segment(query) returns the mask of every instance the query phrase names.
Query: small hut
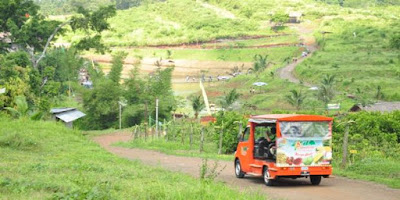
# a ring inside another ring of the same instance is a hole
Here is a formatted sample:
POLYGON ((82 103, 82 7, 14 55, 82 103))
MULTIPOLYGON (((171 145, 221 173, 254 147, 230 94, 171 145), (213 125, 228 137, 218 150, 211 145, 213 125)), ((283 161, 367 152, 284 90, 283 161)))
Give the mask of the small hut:
POLYGON ((289 15, 289 23, 300 23, 301 17, 302 17, 302 13, 300 12, 290 12, 289 15))
POLYGON ((61 120, 62 121, 65 123, 66 127, 71 128, 73 128, 73 121, 85 116, 86 114, 83 113, 75 108, 54 108, 50 111, 53 116, 53 119, 57 121, 61 120))
POLYGON ((350 108, 349 112, 358 112, 363 111, 374 112, 378 111, 379 112, 392 112, 398 110, 400 110, 400 102, 379 102, 377 103, 365 106, 360 105, 362 104, 357 104, 350 108))

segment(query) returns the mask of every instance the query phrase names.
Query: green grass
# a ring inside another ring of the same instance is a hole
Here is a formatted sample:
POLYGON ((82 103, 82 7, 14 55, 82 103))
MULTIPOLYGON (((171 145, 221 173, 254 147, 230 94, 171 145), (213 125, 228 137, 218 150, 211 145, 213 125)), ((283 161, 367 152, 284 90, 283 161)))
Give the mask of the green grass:
MULTIPOLYGON (((163 138, 148 138, 147 140, 141 139, 133 140, 129 142, 123 143, 118 143, 115 145, 130 148, 139 148, 144 149, 155 150, 167 154, 172 155, 192 157, 206 158, 219 160, 232 161, 234 158, 233 153, 232 155, 220 154, 222 155, 217 154, 218 150, 217 145, 212 142, 205 142, 204 147, 204 152, 200 153, 199 150, 199 142, 194 142, 192 148, 187 140, 185 144, 177 141, 167 141, 163 138)), ((185 139, 188 140, 188 138, 185 139)))
POLYGON ((390 39, 394 34, 400 30, 393 19, 363 19, 361 15, 352 19, 350 15, 345 18, 337 17, 337 18, 323 21, 319 30, 333 31, 333 34, 327 34, 323 40, 321 34, 315 33, 322 45, 321 50, 296 68, 296 75, 305 81, 317 84, 325 74, 335 75, 337 80, 336 86, 337 90, 345 94, 366 95, 369 99, 373 99, 379 85, 385 95, 384 100, 391 101, 400 101, 400 60, 398 56, 400 54, 400 50, 396 49, 390 48, 390 39), (358 89, 364 94, 356 94, 358 89))
POLYGON ((367 158, 360 161, 350 165, 345 169, 341 169, 336 163, 334 166, 334 174, 350 178, 371 181, 384 184, 390 186, 388 187, 399 189, 400 187, 400 162, 397 160, 385 158, 367 158))
MULTIPOLYGON (((170 49, 171 53, 171 59, 199 60, 204 61, 238 61, 249 62, 253 61, 253 57, 257 54, 268 55, 271 60, 276 61, 282 60, 287 57, 298 55, 298 47, 285 47, 263 48, 256 49, 252 48, 244 48, 236 49, 232 48, 214 49, 170 49)), ((153 57, 167 59, 167 49, 145 48, 135 49, 117 48, 113 49, 116 50, 122 50, 128 52, 130 57, 153 57)))
POLYGON ((78 132, 64 128, 62 124, 56 124, 52 122, 37 122, 26 120, 11 120, 3 117, 0 121, 0 155, 1 159, 0 166, 0 199, 133 199, 228 199, 247 199, 251 198, 264 199, 265 197, 245 194, 235 191, 220 183, 211 182, 207 184, 182 173, 173 173, 160 168, 146 166, 137 161, 131 161, 117 157, 107 152, 78 132))

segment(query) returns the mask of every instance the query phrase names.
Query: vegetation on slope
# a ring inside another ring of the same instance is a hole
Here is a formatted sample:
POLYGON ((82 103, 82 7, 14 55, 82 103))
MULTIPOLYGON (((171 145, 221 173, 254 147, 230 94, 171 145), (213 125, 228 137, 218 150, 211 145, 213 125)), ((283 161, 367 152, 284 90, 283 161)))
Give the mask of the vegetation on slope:
POLYGON ((2 160, 0 164, 0 199, 123 199, 127 198, 144 199, 223 199, 230 198, 234 199, 263 198, 259 196, 249 196, 228 188, 221 183, 205 183, 183 174, 170 172, 162 169, 146 166, 138 162, 115 157, 81 135, 80 131, 74 131, 66 128, 61 124, 57 124, 53 122, 37 122, 24 119, 14 121, 1 116, 0 121, 0 156, 2 160))

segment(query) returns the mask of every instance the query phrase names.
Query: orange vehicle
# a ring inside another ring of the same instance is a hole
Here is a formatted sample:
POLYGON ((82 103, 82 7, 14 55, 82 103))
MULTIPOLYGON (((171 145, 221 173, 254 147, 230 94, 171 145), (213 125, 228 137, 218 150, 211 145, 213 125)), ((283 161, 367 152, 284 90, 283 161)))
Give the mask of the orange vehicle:
POLYGON ((250 117, 247 127, 239 138, 239 142, 235 154, 235 173, 237 178, 242 178, 246 175, 262 176, 266 185, 272 186, 277 178, 291 178, 310 177, 310 180, 313 185, 319 185, 321 181, 321 177, 328 178, 332 173, 332 168, 331 164, 332 156, 332 125, 333 119, 328 117, 313 115, 281 114, 272 114, 268 115, 259 115, 250 117))

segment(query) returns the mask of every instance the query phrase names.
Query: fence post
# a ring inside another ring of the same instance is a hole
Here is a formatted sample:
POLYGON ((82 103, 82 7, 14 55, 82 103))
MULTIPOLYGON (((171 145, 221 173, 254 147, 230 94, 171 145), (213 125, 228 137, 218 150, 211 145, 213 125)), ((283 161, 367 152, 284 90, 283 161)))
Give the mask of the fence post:
POLYGON ((145 130, 144 135, 145 133, 145 142, 147 140, 148 132, 148 128, 146 122, 144 125, 145 130))
POLYGON ((190 126, 191 130, 190 135, 190 139, 189 137, 190 141, 190 149, 192 149, 193 135, 193 123, 191 123, 190 126))
POLYGON ((343 151, 341 167, 344 168, 346 167, 347 157, 348 141, 349 128, 350 124, 348 123, 346 123, 345 132, 343 140, 343 151))
POLYGON ((220 134, 219 141, 219 145, 218 154, 222 154, 222 147, 223 133, 223 126, 224 124, 222 120, 222 122, 220 134))
POLYGON ((186 128, 185 126, 182 126, 181 133, 181 144, 185 145, 184 144, 184 140, 186 128))
POLYGON ((200 153, 204 152, 203 151, 204 137, 204 127, 201 127, 201 132, 200 147, 200 153))

